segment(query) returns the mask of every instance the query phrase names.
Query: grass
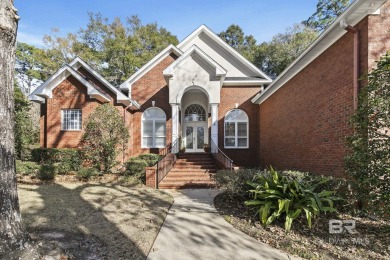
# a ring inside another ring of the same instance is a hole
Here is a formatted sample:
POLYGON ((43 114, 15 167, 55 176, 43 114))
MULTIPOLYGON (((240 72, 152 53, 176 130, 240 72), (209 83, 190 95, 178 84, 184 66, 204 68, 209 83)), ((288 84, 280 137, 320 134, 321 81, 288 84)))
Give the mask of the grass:
POLYGON ((56 233, 72 234, 76 237, 90 237, 102 244, 101 246, 96 246, 91 250, 101 250, 103 246, 106 252, 101 257, 111 259, 145 259, 173 201, 171 196, 161 191, 141 187, 135 188, 117 184, 103 183, 54 183, 42 185, 33 185, 19 184, 19 198, 23 222, 29 232, 38 234, 43 231, 56 233))

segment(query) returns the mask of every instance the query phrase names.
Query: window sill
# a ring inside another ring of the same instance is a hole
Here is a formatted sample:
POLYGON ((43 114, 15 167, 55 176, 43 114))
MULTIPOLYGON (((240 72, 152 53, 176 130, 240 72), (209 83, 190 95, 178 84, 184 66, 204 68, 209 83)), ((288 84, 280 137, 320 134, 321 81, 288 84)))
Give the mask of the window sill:
POLYGON ((230 149, 228 150, 237 149, 241 149, 239 150, 245 149, 249 149, 249 147, 224 147, 224 149, 230 149))
POLYGON ((82 130, 83 129, 77 130, 66 130, 62 129, 59 131, 66 132, 81 132, 82 130))
POLYGON ((165 146, 161 147, 142 147, 141 145, 141 149, 161 149, 165 148, 165 146))

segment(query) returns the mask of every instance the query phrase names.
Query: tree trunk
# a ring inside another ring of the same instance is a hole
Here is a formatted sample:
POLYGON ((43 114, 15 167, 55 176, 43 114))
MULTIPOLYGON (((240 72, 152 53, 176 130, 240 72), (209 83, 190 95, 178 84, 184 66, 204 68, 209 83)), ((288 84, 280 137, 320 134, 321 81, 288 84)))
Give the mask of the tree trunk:
POLYGON ((26 236, 21 224, 15 169, 14 140, 14 100, 13 96, 14 90, 14 75, 15 53, 16 34, 18 21, 17 11, 13 5, 13 0, 1 0, 0 3, 0 256, 4 253, 15 247, 20 248, 24 243, 26 236))

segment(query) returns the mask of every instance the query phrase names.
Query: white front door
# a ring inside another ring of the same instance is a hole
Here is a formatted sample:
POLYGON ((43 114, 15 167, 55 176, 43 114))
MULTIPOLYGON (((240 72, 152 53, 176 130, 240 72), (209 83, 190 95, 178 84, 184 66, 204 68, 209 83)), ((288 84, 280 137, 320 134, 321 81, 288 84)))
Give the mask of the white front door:
POLYGON ((184 137, 185 142, 186 152, 204 152, 204 148, 205 138, 207 128, 205 123, 186 123, 184 127, 184 133, 185 139, 184 137))

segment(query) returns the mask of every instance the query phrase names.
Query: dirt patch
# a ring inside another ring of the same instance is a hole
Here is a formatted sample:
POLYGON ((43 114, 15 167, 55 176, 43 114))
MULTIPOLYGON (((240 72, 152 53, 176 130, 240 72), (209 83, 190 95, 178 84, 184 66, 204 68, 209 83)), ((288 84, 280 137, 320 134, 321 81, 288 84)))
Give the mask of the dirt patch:
POLYGON ((263 227, 255 214, 254 210, 249 208, 244 205, 245 198, 231 196, 225 192, 217 196, 214 201, 215 206, 221 215, 231 224, 236 228, 260 241, 287 252, 294 255, 309 259, 390 259, 390 224, 384 221, 350 216, 345 214, 324 215, 314 221, 312 229, 308 229, 305 217, 302 216, 293 223, 292 231, 286 235, 284 228, 284 224, 280 221, 267 227, 263 227), (354 220, 356 223, 356 234, 351 234, 345 232, 342 234, 329 234, 329 219, 354 220))
POLYGON ((65 259, 145 259, 173 201, 172 197, 163 191, 145 188, 146 187, 136 188, 110 183, 53 183, 44 185, 33 185, 19 184, 19 197, 23 222, 36 244, 53 246, 54 253, 57 249, 57 255, 61 255, 59 248, 63 250, 65 259))

